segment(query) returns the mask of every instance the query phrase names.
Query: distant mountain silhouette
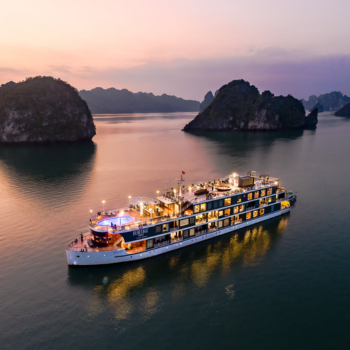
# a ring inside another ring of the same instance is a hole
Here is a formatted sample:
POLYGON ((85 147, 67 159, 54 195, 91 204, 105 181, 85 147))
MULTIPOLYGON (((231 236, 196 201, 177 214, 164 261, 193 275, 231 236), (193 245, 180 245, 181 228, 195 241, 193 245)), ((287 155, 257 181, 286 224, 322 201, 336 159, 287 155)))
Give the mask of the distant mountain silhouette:
POLYGON ((92 113, 96 114, 121 113, 141 113, 164 112, 186 112, 193 111, 198 112, 200 104, 198 101, 190 100, 186 100, 177 97, 164 94, 160 96, 156 96, 152 93, 142 93, 144 92, 132 93, 126 89, 118 90, 114 88, 105 89, 98 87, 91 90, 83 90, 79 91, 80 96, 86 101, 92 113))
POLYGON ((332 93, 323 94, 317 97, 316 95, 309 96, 308 102, 303 99, 299 100, 303 103, 305 110, 312 110, 317 107, 319 112, 328 111, 337 111, 348 103, 350 102, 350 97, 344 95, 340 92, 333 91, 332 93))
POLYGON ((207 108, 211 103, 212 102, 214 101, 214 97, 211 91, 209 91, 205 96, 203 101, 200 104, 200 112, 201 112, 207 108))

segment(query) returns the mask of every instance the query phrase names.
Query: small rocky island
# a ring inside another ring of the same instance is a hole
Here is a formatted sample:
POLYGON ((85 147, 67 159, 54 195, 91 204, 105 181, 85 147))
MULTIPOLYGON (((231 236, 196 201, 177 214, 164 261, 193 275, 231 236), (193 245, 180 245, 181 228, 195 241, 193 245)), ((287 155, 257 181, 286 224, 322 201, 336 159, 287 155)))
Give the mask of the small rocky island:
POLYGON ((318 111, 316 107, 307 117, 303 105, 300 101, 289 95, 285 97, 281 96, 275 97, 271 92, 267 91, 260 94, 256 87, 243 80, 235 80, 221 87, 213 102, 203 111, 198 114, 193 120, 184 127, 184 131, 206 130, 217 131, 254 130, 279 130, 284 129, 307 128, 315 127, 318 121, 317 117, 318 111))
POLYGON ((350 117, 350 102, 347 104, 335 113, 335 116, 350 117))
POLYGON ((13 82, 1 85, 0 90, 0 143, 41 143, 70 142, 86 140, 91 140, 96 133, 95 127, 91 113, 86 103, 79 95, 77 90, 64 81, 50 77, 39 77, 28 78, 24 81, 17 84, 13 82))

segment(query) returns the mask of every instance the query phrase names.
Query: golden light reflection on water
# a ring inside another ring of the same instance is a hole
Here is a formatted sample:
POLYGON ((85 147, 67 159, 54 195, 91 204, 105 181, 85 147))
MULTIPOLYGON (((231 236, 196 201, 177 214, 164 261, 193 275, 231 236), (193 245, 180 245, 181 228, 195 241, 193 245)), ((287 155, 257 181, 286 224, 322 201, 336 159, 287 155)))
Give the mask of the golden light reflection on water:
POLYGON ((113 281, 107 286, 107 290, 105 291, 105 287, 103 286, 96 287, 95 291, 98 292, 103 291, 107 294, 106 299, 110 305, 114 307, 115 311, 115 318, 119 320, 126 319, 132 310, 132 303, 129 302, 129 294, 132 289, 137 287, 141 287, 146 277, 146 273, 142 267, 138 267, 138 268, 125 272, 121 277, 113 281))
MULTIPOLYGON (((213 277, 232 272, 232 268, 239 266, 243 267, 254 266, 260 263, 271 246, 287 227, 288 223, 288 216, 283 216, 278 221, 267 226, 261 225, 233 235, 229 237, 222 237, 217 240, 204 242, 196 246, 192 246, 191 251, 185 249, 169 254, 168 259, 158 260, 147 260, 140 266, 131 265, 121 276, 109 279, 107 283, 96 286, 94 290, 97 296, 104 297, 110 308, 114 310, 115 319, 118 323, 118 330, 122 329, 123 325, 119 322, 128 319, 134 311, 140 313, 140 320, 146 321, 152 317, 163 304, 164 300, 185 298, 188 292, 193 292, 193 287, 202 288, 214 281, 213 277)), ((232 299, 235 293, 234 288, 234 283, 230 282, 225 288, 224 292, 228 298, 232 299)), ((98 309, 98 302, 94 297, 90 304, 91 309, 98 309)))

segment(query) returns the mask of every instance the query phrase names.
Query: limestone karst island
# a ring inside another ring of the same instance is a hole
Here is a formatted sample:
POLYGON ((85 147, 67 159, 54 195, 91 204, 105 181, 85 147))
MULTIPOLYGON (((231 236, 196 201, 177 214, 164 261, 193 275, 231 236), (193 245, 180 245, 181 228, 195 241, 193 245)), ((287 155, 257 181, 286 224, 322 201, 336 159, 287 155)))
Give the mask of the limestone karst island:
POLYGON ((271 92, 267 91, 260 94, 256 87, 243 80, 235 80, 221 87, 218 93, 213 101, 189 123, 184 127, 184 131, 199 130, 219 130, 223 131, 246 130, 278 130, 315 127, 318 121, 317 116, 318 111, 316 107, 307 117, 303 105, 301 102, 290 95, 286 96, 279 96, 275 97, 271 92))
POLYGON ((3 85, 0 94, 0 143, 43 143, 70 142, 91 140, 96 133, 92 115, 87 104, 79 95, 77 90, 64 81, 50 77, 37 77, 33 78, 29 78, 19 83, 10 83, 3 85))

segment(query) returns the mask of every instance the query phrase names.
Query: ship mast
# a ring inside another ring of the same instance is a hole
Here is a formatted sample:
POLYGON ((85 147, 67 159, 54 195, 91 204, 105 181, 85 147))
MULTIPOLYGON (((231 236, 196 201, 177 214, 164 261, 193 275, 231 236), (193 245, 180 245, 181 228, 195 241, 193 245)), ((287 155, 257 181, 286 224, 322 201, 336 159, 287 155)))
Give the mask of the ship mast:
POLYGON ((177 179, 179 187, 179 195, 180 209, 180 213, 179 213, 181 217, 181 204, 182 188, 182 184, 185 180, 183 178, 183 174, 184 172, 182 171, 180 179, 177 179))

